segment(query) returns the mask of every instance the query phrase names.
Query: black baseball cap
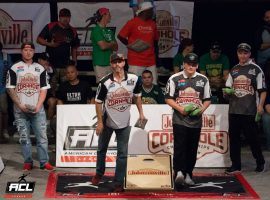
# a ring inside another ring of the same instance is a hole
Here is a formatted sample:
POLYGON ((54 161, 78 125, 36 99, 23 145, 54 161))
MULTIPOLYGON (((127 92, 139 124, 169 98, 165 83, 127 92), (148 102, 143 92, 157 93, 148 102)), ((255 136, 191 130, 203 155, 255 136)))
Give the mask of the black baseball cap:
POLYGON ((214 43, 210 46, 210 50, 215 51, 221 52, 221 47, 219 43, 216 42, 214 43))
POLYGON ((44 60, 49 61, 49 57, 47 53, 45 52, 44 52, 40 54, 38 58, 44 60))
POLYGON ((251 46, 249 44, 245 43, 240 43, 237 48, 237 51, 241 51, 241 50, 246 52, 250 52, 251 50, 251 46))
POLYGON ((65 8, 64 8, 60 10, 59 13, 59 17, 71 17, 71 13, 69 9, 65 8))
POLYGON ((34 42, 26 41, 28 42, 23 42, 21 46, 21 49, 23 49, 28 47, 29 48, 35 49, 35 47, 33 43, 34 42))
POLYGON ((197 55, 194 53, 189 53, 184 57, 183 62, 186 63, 196 63, 197 64, 199 60, 197 55))
POLYGON ((124 55, 119 53, 113 53, 110 57, 110 62, 112 62, 116 60, 125 60, 124 55))

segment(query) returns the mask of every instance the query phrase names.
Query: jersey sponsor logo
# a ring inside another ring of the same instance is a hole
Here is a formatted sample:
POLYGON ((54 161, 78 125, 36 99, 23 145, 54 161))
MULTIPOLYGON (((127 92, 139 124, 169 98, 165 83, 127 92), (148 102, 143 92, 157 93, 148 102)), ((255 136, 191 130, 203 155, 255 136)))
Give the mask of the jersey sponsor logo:
POLYGON ((234 80, 233 87, 235 90, 235 95, 240 98, 245 96, 248 95, 254 95, 254 89, 251 85, 251 80, 244 75, 241 75, 239 76, 234 80))
POLYGON ((238 74, 239 70, 238 69, 234 69, 232 72, 232 75, 234 75, 238 74))
POLYGON ((135 81, 132 79, 128 80, 127 81, 127 85, 134 85, 135 81))
POLYGON ((132 103, 132 96, 131 92, 127 91, 126 89, 121 87, 122 88, 119 88, 114 92, 109 93, 108 96, 107 101, 107 105, 108 109, 114 109, 120 112, 124 112, 127 108, 129 108, 132 103))
POLYGON ((33 75, 34 74, 28 73, 23 76, 20 76, 19 79, 16 89, 17 89, 17 93, 23 93, 27 96, 29 97, 39 92, 40 86, 39 82, 38 77, 33 75))
POLYGON ((65 94, 67 95, 66 98, 67 96, 67 101, 71 101, 69 102, 76 101, 81 101, 82 97, 81 98, 81 93, 79 92, 73 92, 65 94))
POLYGON ((150 97, 142 97, 142 103, 145 104, 157 104, 157 102, 154 98, 150 97))
POLYGON ((23 72, 25 70, 23 69, 17 69, 16 72, 18 73, 19 72, 23 72))
POLYGON ((35 66, 35 71, 38 72, 40 72, 40 68, 36 67, 35 66))
POLYGON ((187 88, 179 91, 179 97, 176 98, 176 103, 180 105, 185 105, 191 103, 195 104, 196 107, 201 107, 202 105, 202 103, 199 97, 200 97, 200 93, 193 89, 194 88, 189 87, 187 88))
POLYGON ((115 87, 115 83, 113 82, 109 85, 108 89, 115 87))
POLYGON ((185 79, 182 79, 178 81, 178 85, 179 87, 187 85, 186 84, 186 83, 185 79))
POLYGON ((6 49, 20 49, 22 43, 26 41, 32 41, 32 21, 28 20, 15 20, 5 11, 1 9, 0 10, 0 40, 3 45, 6 49))
POLYGON ((198 81, 197 80, 196 85, 198 87, 204 87, 204 83, 205 84, 203 80, 202 79, 198 81))
POLYGON ((255 69, 251 69, 248 71, 249 72, 247 73, 255 76, 256 74, 255 69))
POLYGON ((152 32, 153 30, 151 26, 138 26, 138 30, 142 32, 152 32))

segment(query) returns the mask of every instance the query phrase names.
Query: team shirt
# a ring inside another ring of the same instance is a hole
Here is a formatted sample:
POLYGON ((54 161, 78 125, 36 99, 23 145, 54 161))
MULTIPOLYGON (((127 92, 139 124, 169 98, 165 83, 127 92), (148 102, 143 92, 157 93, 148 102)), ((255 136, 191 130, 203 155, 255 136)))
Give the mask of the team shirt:
POLYGON ((57 98, 63 101, 64 104, 85 104, 89 103, 86 101, 91 100, 92 96, 93 98, 93 93, 91 88, 89 84, 86 82, 80 80, 78 84, 76 85, 72 85, 67 81, 61 84, 57 93, 57 98))
POLYGON ((142 103, 145 104, 165 104, 165 101, 163 92, 159 86, 155 85, 153 85, 153 87, 149 90, 145 89, 142 85, 142 97, 141 95, 142 103))
POLYGON ((227 79, 226 84, 227 87, 231 87, 235 90, 235 94, 230 96, 229 105, 229 114, 255 115, 257 111, 257 103, 259 99, 258 94, 259 92, 266 91, 265 79, 264 74, 260 67, 254 63, 250 59, 246 64, 242 65, 238 64, 232 68, 227 79))
POLYGON ((158 35, 157 28, 155 23, 152 19, 145 21, 139 18, 140 17, 135 17, 127 22, 121 30, 120 29, 119 35, 124 38, 128 38, 128 44, 132 44, 133 43, 137 40, 139 39, 149 44, 150 46, 149 48, 144 51, 140 52, 137 52, 130 49, 128 49, 128 63, 129 65, 138 66, 142 66, 144 67, 156 65, 155 56, 154 45, 154 41, 158 41, 158 35))
POLYGON ((49 56, 50 62, 54 68, 64 68, 67 64, 70 59, 70 53, 71 51, 69 47, 74 48, 78 47, 80 43, 76 29, 75 29, 71 26, 64 28, 58 24, 60 23, 58 22, 51 22, 45 26, 39 35, 39 37, 46 39, 49 42, 53 41, 61 44, 57 47, 50 47, 46 46, 46 52, 48 52, 49 56))
MULTIPOLYGON (((184 71, 175 74, 170 77, 167 83, 165 93, 165 98, 170 99, 174 99, 179 106, 185 106, 191 103, 195 106, 200 107, 203 105, 203 101, 210 101, 211 95, 209 83, 207 77, 199 73, 195 72, 191 79, 186 76, 184 71)), ((174 111, 173 116, 173 124, 181 125, 192 128, 201 128, 202 124, 202 116, 188 116, 190 115, 184 116, 179 111, 174 111)))
POLYGON ((114 129, 120 129, 129 126, 130 116, 130 108, 132 101, 133 96, 141 96, 140 87, 137 76, 133 74, 127 73, 125 71, 125 78, 119 83, 115 81, 112 73, 104 77, 99 83, 96 95, 95 101, 99 103, 104 103, 104 118, 106 126, 110 127, 114 129))
POLYGON ((107 49, 103 50, 99 47, 98 42, 101 41, 110 42, 115 41, 115 36, 114 32, 110 29, 106 27, 100 27, 98 23, 93 29, 92 29, 90 38, 92 42, 93 48, 93 53, 92 58, 93 62, 93 66, 110 66, 110 55, 112 54, 112 50, 111 49, 107 49))
MULTIPOLYGON (((45 69, 40 64, 33 62, 33 63, 29 65, 22 61, 20 61, 12 66, 9 70, 7 76, 6 84, 6 88, 15 88, 15 91, 21 103, 36 106, 39 98, 40 92, 40 90, 50 89, 50 86, 47 79, 47 73, 45 69)), ((18 110, 20 109, 15 106, 15 111, 20 111, 18 110)))

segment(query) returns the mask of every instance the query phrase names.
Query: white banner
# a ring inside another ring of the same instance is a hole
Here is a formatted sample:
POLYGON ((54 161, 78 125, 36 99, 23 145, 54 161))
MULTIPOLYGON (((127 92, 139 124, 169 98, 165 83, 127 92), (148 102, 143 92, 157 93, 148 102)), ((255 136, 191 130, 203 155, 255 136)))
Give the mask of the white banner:
MULTIPOLYGON (((98 142, 98 138, 95 133, 96 119, 96 114, 94 105, 59 105, 57 108, 57 148, 56 165, 59 167, 95 167, 96 161, 96 153, 98 142)), ((130 123, 132 127, 129 142, 129 154, 173 154, 172 112, 172 109, 167 105, 143 105, 144 113, 148 120, 145 130, 133 127, 138 118, 138 114, 136 106, 132 104, 131 111, 131 119, 130 123)), ((197 160, 196 167, 226 167, 230 165, 228 142, 228 105, 210 105, 203 115, 203 124, 197 156, 197 160)), ((108 167, 115 167, 116 149, 115 134, 112 135, 107 154, 106 163, 108 167)))
POLYGON ((36 41, 38 35, 45 25, 50 22, 50 7, 49 3, 0 3, 0 41, 2 42, 5 52, 10 53, 20 53, 20 48, 22 43, 26 41, 33 41, 36 47, 36 53, 45 52, 45 47, 37 44, 36 41))
MULTIPOLYGON (((194 2, 176 1, 160 1, 155 2, 156 6, 157 26, 160 37, 159 44, 160 53, 159 57, 174 57, 178 50, 179 43, 181 38, 186 37, 191 37, 193 14, 194 2)), ((76 27, 81 41, 81 45, 78 51, 78 59, 82 59, 86 60, 91 59, 92 51, 92 47, 90 39, 91 29, 94 25, 90 26, 87 30, 85 27, 87 24, 86 19, 92 16, 98 9, 102 7, 106 7, 110 9, 111 14, 112 18, 110 24, 107 26, 117 31, 116 32, 115 35, 117 35, 126 22, 133 17, 133 13, 128 3, 117 2, 109 3, 110 2, 102 3, 63 3, 58 3, 58 11, 63 8, 67 8, 71 10, 72 17, 71 18, 71 24, 76 27)), ((119 51, 126 55, 127 51, 126 47, 118 39, 119 51)))

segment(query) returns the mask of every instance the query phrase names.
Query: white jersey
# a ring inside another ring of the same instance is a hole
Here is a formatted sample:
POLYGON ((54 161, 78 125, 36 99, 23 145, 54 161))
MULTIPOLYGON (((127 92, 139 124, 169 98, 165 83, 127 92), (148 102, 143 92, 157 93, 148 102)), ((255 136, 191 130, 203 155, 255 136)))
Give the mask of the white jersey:
POLYGON ((47 73, 43 66, 37 63, 33 63, 29 65, 22 61, 19 62, 14 64, 9 70, 7 75, 6 84, 6 88, 15 88, 15 91, 21 103, 36 106, 39 98, 40 92, 40 90, 48 89, 51 87, 50 86, 47 79, 47 73))

